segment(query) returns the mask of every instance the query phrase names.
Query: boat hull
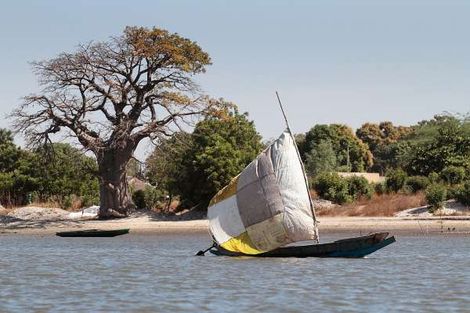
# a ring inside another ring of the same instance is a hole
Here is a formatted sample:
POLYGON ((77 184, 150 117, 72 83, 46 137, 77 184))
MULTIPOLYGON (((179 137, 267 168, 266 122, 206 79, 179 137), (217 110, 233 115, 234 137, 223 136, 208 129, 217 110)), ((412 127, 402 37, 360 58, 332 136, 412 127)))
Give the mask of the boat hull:
POLYGON ((92 230, 70 231, 61 232, 57 232, 56 235, 62 237, 113 237, 129 233, 129 229, 106 230, 104 230, 92 229, 92 230))
POLYGON ((330 257, 353 258, 361 258, 389 245, 396 241, 395 240, 394 236, 388 237, 388 233, 375 233, 370 235, 345 239, 340 240, 329 243, 301 246, 282 247, 271 251, 256 255, 248 255, 241 253, 237 253, 226 250, 219 246, 208 251, 216 255, 233 256, 275 257, 296 257, 300 258, 305 257, 330 257))

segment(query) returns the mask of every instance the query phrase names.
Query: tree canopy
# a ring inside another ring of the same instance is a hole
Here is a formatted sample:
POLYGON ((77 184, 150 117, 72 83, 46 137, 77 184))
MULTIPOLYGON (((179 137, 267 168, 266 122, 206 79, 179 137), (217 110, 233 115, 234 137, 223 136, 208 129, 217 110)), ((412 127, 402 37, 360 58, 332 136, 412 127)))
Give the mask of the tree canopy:
POLYGON ((316 125, 305 134, 305 141, 301 144, 300 149, 303 161, 306 161, 307 154, 314 150, 318 150, 320 144, 328 143, 332 148, 336 157, 336 164, 335 168, 344 171, 355 171, 359 172, 364 171, 372 165, 372 155, 367 146, 360 139, 356 137, 352 129, 345 125, 335 124, 331 124, 329 125, 316 125))
POLYGON ((439 173, 449 167, 459 167, 465 169, 468 173, 470 170, 470 120, 466 117, 460 119, 454 116, 446 115, 440 115, 431 120, 421 122, 414 133, 407 138, 408 148, 405 157, 405 168, 410 174, 421 175, 428 175, 433 172, 439 173))
POLYGON ((21 205, 33 200, 46 202, 50 201, 55 202, 62 206, 67 207, 66 202, 70 202, 72 196, 80 197, 83 205, 89 205, 97 202, 98 192, 98 181, 92 173, 97 168, 95 159, 85 156, 82 152, 68 144, 56 143, 49 147, 40 147, 30 151, 19 148, 14 144, 12 133, 0 128, 0 203, 4 205, 21 205))
POLYGON ((413 132, 414 127, 395 126, 392 122, 386 121, 378 124, 368 123, 363 124, 356 132, 357 137, 365 143, 367 144, 373 156, 373 165, 371 168, 372 171, 376 171, 383 174, 389 169, 398 167, 399 159, 400 156, 404 147, 398 142, 413 132))
POLYGON ((258 155, 262 148, 261 137, 257 132, 252 121, 248 120, 247 114, 241 114, 235 109, 226 112, 226 114, 216 117, 209 117, 198 123, 190 136, 181 134, 166 142, 154 152, 147 162, 149 171, 148 176, 158 184, 160 182, 168 188, 170 193, 179 196, 185 206, 199 205, 203 208, 207 205, 211 197, 224 186, 258 155), (161 158, 157 155, 163 151, 172 151, 171 156, 166 158, 161 158), (161 161, 167 161, 157 165, 161 161))

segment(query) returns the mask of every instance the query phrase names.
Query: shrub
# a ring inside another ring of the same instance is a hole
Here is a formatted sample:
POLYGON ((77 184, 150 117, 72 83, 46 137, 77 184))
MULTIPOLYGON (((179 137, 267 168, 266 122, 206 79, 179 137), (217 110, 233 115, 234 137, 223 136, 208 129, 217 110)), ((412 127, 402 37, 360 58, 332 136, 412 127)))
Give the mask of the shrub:
POLYGON ((440 174, 440 178, 447 183, 451 185, 459 184, 463 182, 465 178, 466 174, 465 168, 461 167, 453 166, 448 166, 443 169, 440 174))
POLYGON ((137 190, 133 192, 132 197, 132 199, 137 209, 142 209, 146 208, 145 197, 145 195, 144 190, 140 189, 142 190, 137 190))
POLYGON ((428 186, 425 191, 425 194, 427 202, 431 207, 429 212, 433 212, 438 209, 442 207, 443 204, 446 199, 447 193, 446 187, 444 185, 435 183, 428 186))
POLYGON ((398 169, 392 171, 388 173, 386 182, 387 190, 390 191, 397 192, 401 190, 405 185, 407 177, 407 174, 402 169, 398 169))
POLYGON ((456 194, 456 199, 461 203, 467 206, 470 206, 470 180, 468 181, 466 181, 461 188, 460 187, 458 191, 456 194))
POLYGON ((132 198, 138 210, 139 209, 152 209, 156 207, 161 197, 161 195, 159 191, 153 187, 149 186, 146 186, 145 189, 138 190, 133 193, 132 198))
POLYGON ((431 184, 432 183, 438 183, 439 181, 439 175, 435 172, 431 172, 428 176, 428 178, 431 184))
POLYGON ((319 175, 318 175, 314 182, 314 187, 316 191, 321 198, 333 201, 340 204, 346 203, 351 201, 352 199, 349 193, 347 180, 342 178, 336 173, 324 173, 319 175))
POLYGON ((82 203, 81 204, 83 208, 89 207, 93 205, 99 205, 100 203, 100 201, 99 196, 87 195, 83 195, 81 198, 82 203))
POLYGON ((67 195, 63 197, 60 202, 60 206, 61 208, 66 210, 71 208, 73 203, 73 196, 71 195, 67 195))
POLYGON ((381 183, 376 183, 374 186, 374 190, 378 195, 382 195, 382 194, 386 193, 387 187, 386 188, 386 183, 384 182, 379 182, 381 183))
POLYGON ((158 204, 160 200, 162 197, 162 192, 153 187, 149 186, 145 186, 144 192, 146 208, 150 209, 154 209, 158 204))
POLYGON ((359 199, 357 198, 365 197, 369 199, 372 197, 373 191, 372 187, 364 177, 357 176, 353 176, 347 179, 349 195, 354 199, 359 199))
POLYGON ((419 191, 424 190, 427 188, 430 183, 429 179, 427 177, 423 176, 411 176, 413 177, 409 177, 406 181, 405 186, 409 188, 412 193, 415 193, 419 191))

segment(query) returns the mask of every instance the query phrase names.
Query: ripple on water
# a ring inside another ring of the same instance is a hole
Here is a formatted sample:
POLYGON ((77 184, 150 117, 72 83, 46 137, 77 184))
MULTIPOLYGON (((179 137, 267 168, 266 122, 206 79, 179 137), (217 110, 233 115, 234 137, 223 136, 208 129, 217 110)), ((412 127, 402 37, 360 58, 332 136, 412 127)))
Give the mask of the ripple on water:
POLYGON ((458 311, 470 308, 468 288, 470 284, 470 241, 468 237, 429 236, 425 237, 399 237, 397 243, 365 259, 315 259, 235 258, 210 256, 194 258, 194 253, 209 242, 208 235, 130 235, 114 238, 63 239, 50 236, 2 236, 0 248, 0 312, 40 311, 55 312, 127 312, 131 311, 146 312, 164 311, 183 312, 207 311, 226 312, 251 311, 292 312, 340 310, 348 312, 379 311, 458 311))

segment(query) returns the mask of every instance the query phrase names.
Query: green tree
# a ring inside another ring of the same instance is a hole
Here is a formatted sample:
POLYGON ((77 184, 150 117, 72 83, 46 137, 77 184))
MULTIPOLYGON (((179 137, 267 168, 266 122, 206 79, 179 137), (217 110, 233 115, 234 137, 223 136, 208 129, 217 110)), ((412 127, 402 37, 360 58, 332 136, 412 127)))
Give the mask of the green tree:
POLYGON ((205 207, 214 194, 223 187, 256 157, 263 147, 260 136, 257 132, 253 122, 248 120, 247 114, 240 114, 234 108, 223 116, 215 117, 209 117, 197 124, 192 135, 192 147, 186 151, 182 164, 184 168, 177 178, 178 191, 185 205, 198 205, 205 207))
POLYGON ((157 188, 161 194, 168 195, 168 205, 170 205, 173 198, 181 194, 180 184, 187 185, 184 181, 186 177, 189 177, 189 173, 186 173, 190 167, 186 158, 192 158, 191 151, 193 148, 193 139, 191 134, 184 132, 177 132, 168 138, 164 138, 159 140, 153 151, 148 157, 145 162, 145 176, 149 182, 157 188))
POLYGON ((369 123, 363 124, 356 132, 357 137, 367 144, 373 155, 373 162, 374 164, 371 169, 372 171, 376 171, 383 174, 388 170, 400 167, 401 156, 405 147, 400 141, 413 132, 413 127, 396 126, 387 121, 379 124, 369 123))
POLYGON ((27 195, 37 188, 37 175, 34 174, 38 168, 33 155, 27 151, 22 150, 14 144, 12 133, 9 131, 4 129, 0 129, 0 203, 8 205, 24 204, 27 200, 27 195))
POLYGON ((470 121, 466 118, 460 119, 454 116, 445 115, 437 116, 432 120, 421 122, 416 131, 409 140, 409 148, 406 157, 406 169, 409 174, 426 176, 433 172, 440 173, 447 167, 457 167, 464 168, 467 173, 470 169, 470 121))
POLYGON ((465 168, 461 167, 453 166, 447 166, 442 170, 440 174, 442 180, 443 179, 447 184, 452 185, 454 185, 462 183, 465 180, 466 176, 466 172, 465 168))
POLYGON ((95 175, 98 169, 96 161, 94 158, 84 155, 83 152, 66 143, 55 143, 50 147, 42 147, 35 150, 35 158, 38 165, 35 174, 38 184, 37 192, 40 200, 46 200, 53 199, 57 200, 61 203, 65 203, 72 195, 85 198, 86 202, 98 202, 99 196, 99 182, 95 175))
MULTIPOLYGON (((314 150, 321 142, 326 141, 331 142, 332 147, 336 156, 337 166, 341 167, 346 171, 350 171, 361 172, 372 166, 372 155, 368 147, 360 139, 356 137, 351 128, 344 125, 336 124, 329 125, 315 125, 311 130, 306 133, 305 138, 304 150, 307 152, 314 150)), ((303 159, 305 162, 306 158, 305 152, 304 152, 303 159)))
POLYGON ((333 147, 330 141, 325 140, 316 145, 310 152, 305 155, 306 160, 305 164, 306 170, 309 176, 315 176, 321 173, 326 172, 330 172, 335 170, 337 165, 336 155, 333 149, 333 147))

